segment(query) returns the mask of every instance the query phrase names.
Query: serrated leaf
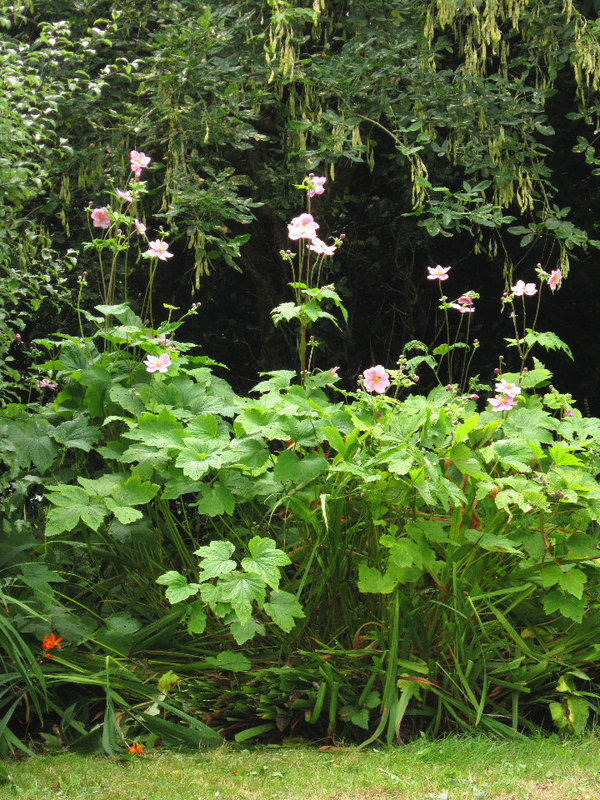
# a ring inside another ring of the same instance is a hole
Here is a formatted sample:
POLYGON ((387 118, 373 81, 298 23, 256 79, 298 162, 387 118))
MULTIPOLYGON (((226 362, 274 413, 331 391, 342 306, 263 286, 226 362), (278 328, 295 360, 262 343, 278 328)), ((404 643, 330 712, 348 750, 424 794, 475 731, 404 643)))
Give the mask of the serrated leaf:
POLYGON ((143 514, 137 509, 127 506, 122 506, 117 503, 110 497, 105 500, 106 506, 115 516, 121 524, 128 525, 142 518, 143 514))
POLYGON ((289 564, 290 560, 284 552, 276 547, 274 540, 255 536, 249 541, 248 548, 252 557, 242 559, 242 566, 244 570, 260 575, 271 588, 277 589, 279 585, 280 577, 279 567, 289 564))
POLYGON ((235 672, 239 672, 248 671, 252 666, 250 661, 241 653, 227 650, 220 652, 216 657, 210 656, 206 658, 206 663, 210 664, 220 669, 235 672))
POLYGON ((199 514, 204 514, 208 516, 220 516, 224 514, 232 514, 235 508, 235 499, 230 490, 220 483, 216 483, 212 485, 201 484, 200 489, 200 498, 196 504, 196 507, 199 514))
POLYGON ((131 414, 136 417, 140 415, 144 412, 144 405, 138 394, 131 389, 118 384, 113 384, 109 391, 109 398, 131 414))
POLYGON ((86 415, 80 414, 70 420, 65 421, 54 429, 51 435, 58 442, 70 448, 81 449, 88 453, 100 437, 100 428, 88 425, 88 419, 86 415))
POLYGON ((566 596, 559 590, 556 589, 549 592, 543 599, 543 607, 546 614, 550 615, 558 611, 565 617, 574 620, 577 624, 582 622, 586 606, 586 602, 585 598, 578 599, 571 595, 566 596))
POLYGON ((264 626, 252 617, 243 624, 242 624, 236 619, 230 623, 230 630, 237 644, 241 646, 252 639, 256 634, 264 636, 265 630, 264 626))
POLYGON ((387 594, 391 593, 397 584, 397 580, 387 573, 382 575, 380 571, 364 564, 359 564, 359 573, 358 588, 360 592, 367 593, 376 593, 387 594))
POLYGON ((301 459, 293 450, 286 450, 279 455, 273 471, 274 478, 283 483, 291 481, 297 484, 301 484, 308 483, 319 475, 328 470, 328 462, 319 455, 310 454, 301 459))
POLYGON ((127 439, 139 440, 147 448, 175 448, 180 449, 183 445, 183 427, 176 417, 163 407, 158 415, 147 413, 140 417, 137 425, 128 431, 123 432, 122 436, 127 439))
POLYGON ((295 596, 287 592, 279 590, 272 591, 269 600, 263 607, 267 613, 278 626, 287 633, 291 631, 295 624, 295 618, 299 619, 306 617, 300 604, 297 600, 295 596))
POLYGON ((187 624, 188 633, 199 635, 203 633, 206 627, 207 618, 201 600, 198 600, 189 605, 188 609, 187 624))
POLYGON ((558 584, 563 591, 579 599, 582 598, 584 589, 587 582, 587 577, 585 573, 575 567, 568 569, 563 569, 558 565, 553 564, 544 567, 541 573, 541 578, 542 586, 546 588, 558 584))
POLYGON ((193 554, 200 556, 200 580, 205 581, 228 574, 236 568, 236 562, 229 559, 236 547, 230 542, 215 540, 208 545, 198 548, 193 554))
POLYGON ((210 453, 202 452, 194 448, 187 447, 181 450, 176 459, 175 466, 181 469, 185 476, 193 480, 198 481, 213 469, 217 469, 222 466, 222 456, 218 453, 210 453))
POLYGON ((42 475, 51 466, 58 451, 57 445, 47 434, 48 427, 38 420, 28 420, 24 422, 10 422, 6 430, 6 438, 13 447, 16 460, 19 466, 29 467, 33 463, 42 475))
POLYGON ((159 486, 148 482, 144 482, 138 475, 132 475, 125 480, 120 482, 111 491, 111 495, 117 504, 124 506, 146 505, 154 498, 159 490, 159 486))
POLYGON ((240 624, 244 625, 252 615, 252 607, 254 602, 258 603, 259 609, 263 607, 266 594, 265 583, 259 575, 237 572, 233 572, 223 576, 219 582, 220 597, 222 601, 230 603, 240 624))
POLYGON ((167 589, 165 595, 171 604, 175 604, 180 602, 197 593, 200 587, 197 583, 188 584, 187 579, 177 571, 172 570, 163 574, 156 579, 156 583, 162 585, 166 585, 167 589))

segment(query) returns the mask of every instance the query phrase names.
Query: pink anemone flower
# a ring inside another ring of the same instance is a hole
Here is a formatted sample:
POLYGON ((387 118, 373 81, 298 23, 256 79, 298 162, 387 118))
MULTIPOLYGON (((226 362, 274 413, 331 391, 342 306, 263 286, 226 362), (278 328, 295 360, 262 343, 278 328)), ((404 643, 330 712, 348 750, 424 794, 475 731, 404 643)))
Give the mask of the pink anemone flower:
POLYGON ((311 214, 305 213, 293 219, 288 225, 288 236, 291 240, 306 239, 313 240, 316 236, 316 232, 319 227, 319 225, 314 219, 311 214))
POLYGON ((149 250, 144 254, 146 255, 164 261, 174 256, 168 249, 168 243, 161 240, 156 240, 149 243, 149 250))
POLYGON ((91 217, 93 226, 104 229, 108 229, 111 223, 111 219, 109 215, 106 206, 101 208, 95 208, 91 213, 91 217))
POLYGON ((160 357, 149 355, 143 362, 146 367, 146 371, 150 373, 166 373, 172 361, 168 353, 164 353, 159 356, 160 357))
POLYGON ((377 365, 365 370, 363 374, 364 384, 365 391, 383 394, 390 385, 390 376, 382 365, 377 365))
POLYGON ((426 279, 432 280, 436 280, 443 281, 448 279, 448 273, 451 268, 450 266, 445 268, 440 265, 433 267, 427 267, 429 274, 426 279))

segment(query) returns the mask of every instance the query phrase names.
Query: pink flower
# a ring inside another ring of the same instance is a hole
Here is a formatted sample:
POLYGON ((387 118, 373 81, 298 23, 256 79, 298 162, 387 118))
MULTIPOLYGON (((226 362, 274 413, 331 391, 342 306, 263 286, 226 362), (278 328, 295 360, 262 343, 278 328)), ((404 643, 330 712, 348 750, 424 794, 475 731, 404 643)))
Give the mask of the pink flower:
POLYGON ((129 203, 132 203, 134 199, 132 194, 129 192, 123 191, 117 188, 116 190, 115 188, 115 193, 120 199, 124 200, 129 203))
POLYGON ((469 396, 469 399, 475 401, 479 400, 479 395, 475 393, 474 393, 469 396))
POLYGON ((390 385, 390 380, 389 375, 382 365, 377 365, 364 371, 363 375, 365 391, 383 394, 390 385))
POLYGON ((567 408, 565 411, 565 417, 573 417, 575 416, 575 412, 574 409, 571 408, 567 408))
POLYGON ((450 304, 450 307, 458 311, 462 314, 469 313, 473 313, 475 310, 475 308, 460 304, 458 302, 450 304))
POLYGON ((335 245, 328 245, 317 237, 316 237, 311 240, 309 246, 309 250, 321 255, 332 256, 337 249, 335 245))
POLYGON ((340 368, 339 366, 335 366, 331 368, 331 373, 332 377, 336 378, 339 377, 338 374, 340 368))
POLYGON ((134 221, 135 228, 138 234, 143 236, 146 232, 146 225, 142 222, 140 221, 136 218, 134 221))
POLYGON ((158 357, 150 355, 142 362, 146 365, 146 372, 153 373, 157 372, 162 373, 166 373, 172 361, 168 353, 163 353, 158 357))
POLYGON ((513 398, 521 394, 521 387, 514 383, 502 379, 495 384, 495 391, 499 394, 504 394, 508 396, 513 398))
POLYGON ((492 404, 492 410, 496 412, 507 411, 511 409, 517 405, 516 401, 513 396, 506 394, 501 394, 493 398, 488 399, 488 403, 492 404))
POLYGON ((316 195, 322 195, 325 190, 324 185, 326 181, 326 177, 322 177, 316 176, 311 173, 309 176, 311 187, 309 190, 309 197, 313 198, 312 197, 316 195))
POLYGON ((427 277, 430 280, 438 280, 443 281, 448 279, 448 274, 450 267, 443 268, 442 266, 438 265, 434 267, 427 267, 429 274, 427 277))
POLYGON ((103 207, 94 209, 91 213, 91 217, 93 226, 105 229, 109 228, 111 221, 107 208, 103 207))
POLYGON ((130 153, 130 163, 131 169, 135 175, 138 180, 142 171, 142 170, 148 166, 152 159, 141 152, 133 150, 130 153))
POLYGON ((38 387, 41 389, 45 389, 54 390, 58 387, 57 386, 56 384, 49 380, 44 378, 38 381, 38 387))
POLYGON ((160 240, 149 242, 149 250, 144 254, 146 255, 163 261, 173 257, 173 254, 168 251, 168 243, 160 240))
POLYGON ((560 287, 562 280, 562 273, 560 269, 557 269, 552 271, 548 279, 548 285, 550 289, 554 292, 556 288, 560 287))
POLYGON ((17 344, 21 344, 22 342, 22 337, 20 333, 16 333, 14 339, 15 337, 15 341, 17 344))
POLYGON ((293 219, 288 225, 288 237, 293 240, 304 239, 314 239, 319 225, 310 214, 305 213, 293 219))
POLYGON ((534 283, 526 283, 522 280, 518 280, 516 284, 510 288, 514 296, 532 296, 537 293, 537 289, 534 283))

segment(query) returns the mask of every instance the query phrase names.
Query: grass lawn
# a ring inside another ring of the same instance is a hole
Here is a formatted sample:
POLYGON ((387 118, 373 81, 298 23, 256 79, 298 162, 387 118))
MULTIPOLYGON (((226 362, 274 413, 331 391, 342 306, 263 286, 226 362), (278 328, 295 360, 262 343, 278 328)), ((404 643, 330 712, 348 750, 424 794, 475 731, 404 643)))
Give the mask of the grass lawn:
POLYGON ((352 748, 322 749, 303 747, 265 747, 244 749, 227 745, 215 750, 195 752, 152 752, 123 761, 99 757, 70 754, 4 762, 11 780, 0 787, 0 800, 90 800, 268 800, 482 800, 600 800, 600 736, 591 736, 575 740, 537 739, 516 743, 479 738, 450 738, 436 742, 419 741, 401 748, 360 751, 352 748))

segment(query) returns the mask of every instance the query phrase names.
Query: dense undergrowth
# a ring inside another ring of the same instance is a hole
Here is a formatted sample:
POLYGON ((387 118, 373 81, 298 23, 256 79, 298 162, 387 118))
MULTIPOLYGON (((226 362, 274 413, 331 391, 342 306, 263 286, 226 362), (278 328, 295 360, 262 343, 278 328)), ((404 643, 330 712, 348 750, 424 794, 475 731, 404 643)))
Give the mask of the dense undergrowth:
MULTIPOLYGON (((1 492, 0 742, 3 753, 53 745, 118 754, 133 739, 149 744, 218 744, 223 736, 242 741, 285 738, 401 742, 419 735, 478 730, 509 738, 546 728, 580 733, 597 712, 599 598, 598 585, 600 419, 583 417, 550 383, 551 374, 531 349, 569 349, 553 333, 537 331, 526 303, 553 302, 563 274, 537 269, 538 284, 510 278, 503 301, 514 322, 515 337, 507 341, 516 372, 501 364, 491 385, 468 374, 473 349, 468 326, 478 295, 459 286, 455 302, 439 291, 447 340, 431 351, 420 342, 409 342, 394 368, 369 367, 352 393, 338 388, 340 368, 314 369, 312 359, 323 324, 342 324, 346 312, 334 287, 325 283, 328 261, 344 241, 321 242, 309 200, 324 191, 325 179, 311 174, 300 187, 310 204, 287 228, 298 251, 282 251, 294 299, 273 310, 273 320, 296 335, 300 369, 268 371, 246 397, 232 391, 225 368, 176 336, 185 317, 168 305, 166 319, 155 328, 152 287, 156 271, 171 255, 164 230, 152 241, 142 214, 144 183, 139 179, 150 158, 133 150, 128 188, 112 192, 110 205, 89 210, 104 302, 91 308, 76 305, 81 334, 45 337, 35 343, 48 357, 36 365, 35 398, 5 404, 0 422, 1 492), (132 270, 147 270, 148 291, 137 303, 122 302, 132 270), (437 386, 418 394, 420 374, 429 371, 437 386)), ((449 267, 436 266, 425 276, 442 289, 454 281, 449 267)))

